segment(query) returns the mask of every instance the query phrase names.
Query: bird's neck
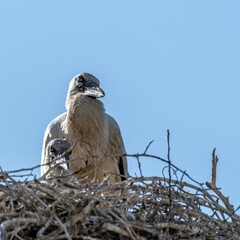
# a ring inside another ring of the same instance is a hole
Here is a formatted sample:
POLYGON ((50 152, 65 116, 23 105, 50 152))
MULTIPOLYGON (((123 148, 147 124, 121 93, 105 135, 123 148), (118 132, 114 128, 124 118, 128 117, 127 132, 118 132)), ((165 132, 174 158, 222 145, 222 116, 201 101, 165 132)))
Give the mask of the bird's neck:
POLYGON ((101 142, 106 134, 105 110, 102 102, 96 99, 94 99, 84 96, 78 95, 71 99, 68 103, 67 116, 67 131, 69 136, 73 139, 78 141, 82 144, 89 145, 89 148, 96 149, 100 147, 103 143, 101 142))

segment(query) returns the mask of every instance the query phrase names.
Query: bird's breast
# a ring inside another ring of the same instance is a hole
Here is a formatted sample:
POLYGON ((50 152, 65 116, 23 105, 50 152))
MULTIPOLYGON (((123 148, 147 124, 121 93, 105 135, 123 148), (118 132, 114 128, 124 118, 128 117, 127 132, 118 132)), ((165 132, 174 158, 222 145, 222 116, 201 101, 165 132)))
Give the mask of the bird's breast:
POLYGON ((106 115, 102 104, 97 103, 93 104, 85 104, 80 106, 76 106, 69 111, 66 120, 67 135, 73 146, 71 158, 74 159, 83 159, 82 163, 84 168, 85 162, 90 165, 92 162, 96 162, 96 158, 102 158, 106 152, 108 141, 109 134, 108 131, 108 123, 106 120, 106 115))

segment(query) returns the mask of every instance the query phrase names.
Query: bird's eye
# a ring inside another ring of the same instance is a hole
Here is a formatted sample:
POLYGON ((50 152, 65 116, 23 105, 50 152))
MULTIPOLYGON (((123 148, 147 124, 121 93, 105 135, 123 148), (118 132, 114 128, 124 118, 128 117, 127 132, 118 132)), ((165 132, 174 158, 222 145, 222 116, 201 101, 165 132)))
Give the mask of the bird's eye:
POLYGON ((85 80, 83 76, 79 76, 77 79, 77 82, 80 83, 85 83, 85 80))
POLYGON ((56 152, 56 149, 53 147, 51 147, 50 150, 50 152, 56 152))

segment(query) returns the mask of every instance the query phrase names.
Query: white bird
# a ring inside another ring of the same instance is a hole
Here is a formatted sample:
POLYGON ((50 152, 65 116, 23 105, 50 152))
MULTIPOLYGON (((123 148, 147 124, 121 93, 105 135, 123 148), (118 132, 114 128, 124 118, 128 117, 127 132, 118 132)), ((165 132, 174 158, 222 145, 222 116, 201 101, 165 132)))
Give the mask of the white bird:
POLYGON ((85 183, 90 182, 101 182, 105 180, 109 182, 119 182, 127 179, 128 170, 126 157, 123 155, 126 153, 123 140, 121 134, 118 124, 111 116, 106 113, 102 102, 97 99, 102 97, 105 95, 100 86, 99 79, 88 73, 82 73, 75 76, 70 83, 66 101, 66 106, 67 112, 60 115, 50 122, 45 132, 43 143, 41 175, 45 174, 47 170, 44 164, 46 163, 46 145, 53 139, 58 138, 67 139, 73 146, 69 162, 69 171, 75 174, 75 177, 80 181, 85 183))
POLYGON ((57 176, 65 176, 70 173, 69 172, 69 158, 71 154, 71 150, 72 146, 71 145, 66 139, 61 139, 57 138, 52 140, 47 144, 46 151, 45 163, 44 170, 46 175, 45 177, 47 178, 57 176))

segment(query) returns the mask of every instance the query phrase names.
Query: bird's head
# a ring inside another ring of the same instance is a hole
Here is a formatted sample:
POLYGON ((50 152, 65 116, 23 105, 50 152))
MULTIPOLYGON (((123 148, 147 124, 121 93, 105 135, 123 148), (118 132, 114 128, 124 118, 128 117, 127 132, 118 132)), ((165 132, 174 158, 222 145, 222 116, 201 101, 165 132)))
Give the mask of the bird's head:
POLYGON ((50 141, 47 146, 47 153, 49 157, 49 160, 54 163, 52 164, 57 164, 61 167, 67 170, 69 169, 68 162, 66 161, 68 161, 71 154, 72 145, 66 140, 57 138, 50 141))
POLYGON ((98 79, 94 76, 88 73, 84 73, 84 72, 75 76, 71 81, 69 86, 68 95, 69 93, 72 97, 73 96, 77 94, 80 94, 87 97, 94 98, 94 99, 104 97, 105 95, 104 91, 100 88, 100 83, 98 79))

